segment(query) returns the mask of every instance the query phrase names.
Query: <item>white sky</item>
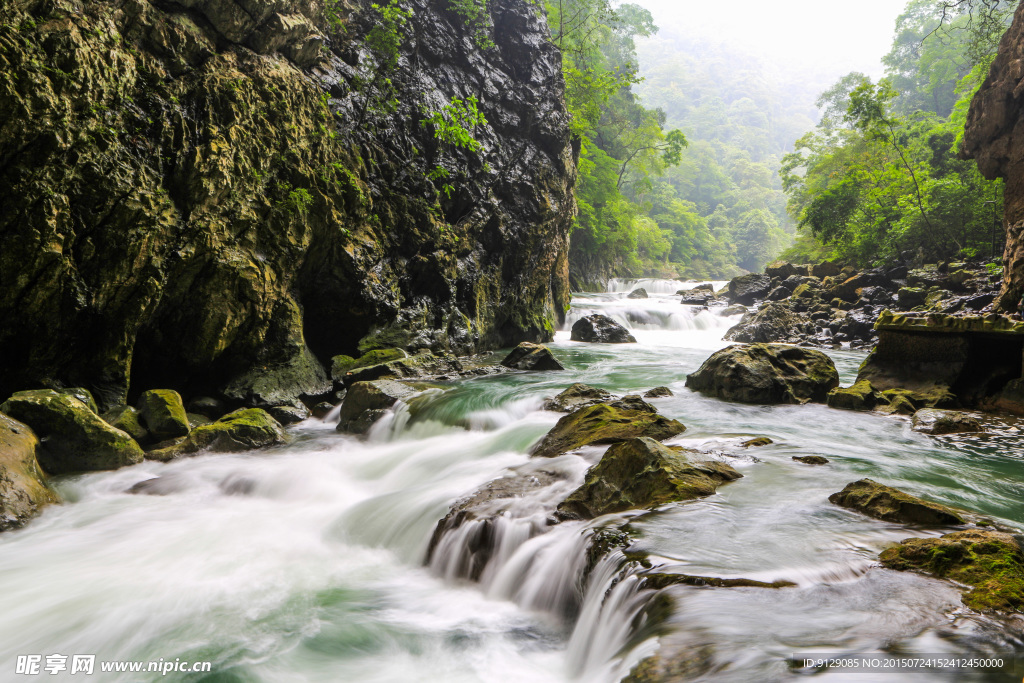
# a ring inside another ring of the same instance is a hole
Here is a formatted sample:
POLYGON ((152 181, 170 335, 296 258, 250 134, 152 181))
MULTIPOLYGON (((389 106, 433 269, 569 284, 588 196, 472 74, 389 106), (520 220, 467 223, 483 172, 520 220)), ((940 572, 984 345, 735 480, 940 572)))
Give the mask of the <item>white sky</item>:
POLYGON ((883 73, 880 58, 889 51, 896 19, 906 6, 906 0, 741 0, 630 0, 650 10, 658 26, 664 29, 674 28, 685 34, 697 31, 746 48, 775 62, 781 71, 805 68, 834 70, 837 77, 852 71, 861 71, 876 77, 883 73))

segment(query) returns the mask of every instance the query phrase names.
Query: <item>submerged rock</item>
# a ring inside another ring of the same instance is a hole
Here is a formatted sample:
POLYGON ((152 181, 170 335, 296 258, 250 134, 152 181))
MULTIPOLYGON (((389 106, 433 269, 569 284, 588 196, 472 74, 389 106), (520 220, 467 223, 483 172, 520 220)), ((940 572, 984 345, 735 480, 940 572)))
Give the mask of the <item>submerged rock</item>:
POLYGON ((562 515, 575 518, 588 519, 611 513, 634 509, 649 509, 669 503, 689 500, 712 495, 720 484, 742 477, 734 468, 722 462, 696 460, 694 451, 687 453, 680 448, 669 448, 651 438, 633 438, 612 445, 599 462, 588 472, 585 483, 557 507, 562 515))
POLYGON ((629 299, 645 299, 649 298, 648 292, 643 288, 639 288, 630 292, 627 297, 629 299))
POLYGON ((581 383, 576 383, 554 397, 546 401, 542 406, 544 410, 569 413, 581 408, 614 400, 614 396, 610 392, 581 383))
POLYGON ((698 392, 728 400, 759 404, 825 402, 830 391, 839 385, 838 373, 831 359, 821 351, 780 344, 757 344, 748 346, 731 346, 715 353, 696 371, 687 377, 686 386, 698 392))
POLYGON ((128 434, 109 425, 79 399, 50 390, 36 390, 16 393, 0 406, 0 411, 30 426, 43 443, 37 455, 40 464, 48 474, 60 474, 87 471, 108 470, 139 463, 143 458, 143 450, 128 434))
POLYGON ((963 603, 974 610, 1024 611, 1024 554, 1018 537, 1002 532, 982 530, 955 531, 940 538, 908 539, 883 551, 879 558, 882 564, 889 569, 921 572, 972 587, 964 590, 963 603))
POLYGON ((671 397, 675 395, 668 387, 662 386, 654 387, 643 394, 643 398, 656 398, 671 397))
POLYGON ((140 397, 137 406, 139 414, 151 436, 157 441, 172 439, 189 435, 190 428, 183 402, 178 392, 171 390, 152 390, 144 392, 140 397))
POLYGON ((792 456, 793 460, 801 463, 813 465, 822 465, 827 464, 830 462, 825 456, 811 455, 809 456, 792 456))
POLYGON ((345 397, 339 416, 337 431, 359 434, 366 434, 374 423, 382 417, 399 401, 406 401, 418 394, 416 390, 402 383, 391 380, 378 380, 370 382, 357 382, 350 387, 345 397))
POLYGON ((219 452, 232 452, 250 450, 285 443, 288 437, 280 424, 267 411, 257 408, 250 408, 235 411, 224 416, 212 424, 201 426, 191 431, 188 436, 169 446, 152 450, 146 453, 146 458, 152 460, 167 461, 194 454, 204 449, 219 452))
POLYGON ((38 439, 28 426, 0 413, 0 532, 21 526, 47 505, 59 502, 59 498, 47 483, 46 477, 37 460, 38 439))
POLYGON ((571 333, 571 340, 576 341, 596 343, 636 343, 636 339, 621 325, 609 317, 598 314, 594 314, 581 319, 572 326, 571 333))
POLYGON ((652 572, 643 575, 642 584, 644 588, 657 590, 676 585, 685 585, 699 587, 732 588, 761 588, 776 589, 796 586, 799 584, 786 580, 779 580, 771 582, 766 582, 743 578, 725 578, 693 575, 665 572, 652 572))
POLYGON ((923 409, 914 413, 912 420, 913 430, 927 434, 940 435, 959 433, 969 433, 982 431, 982 426, 976 418, 961 412, 936 409, 923 409))
POLYGON ((863 479, 847 485, 842 491, 831 495, 828 500, 836 505, 857 511, 880 520, 902 523, 947 526, 965 524, 965 520, 958 511, 943 505, 930 502, 889 486, 883 485, 869 479, 863 479))
POLYGON ((539 442, 532 452, 535 457, 552 457, 590 444, 609 444, 640 437, 647 437, 661 441, 685 432, 685 426, 677 421, 646 410, 636 410, 624 409, 603 403, 578 410, 560 419, 553 429, 539 442))
POLYGON ((756 437, 740 444, 741 447, 745 448, 758 447, 762 447, 773 444, 773 440, 767 437, 756 437))
POLYGON ((547 370, 556 371, 566 369, 554 357, 546 346, 529 342, 521 342, 500 364, 511 369, 540 371, 547 370))

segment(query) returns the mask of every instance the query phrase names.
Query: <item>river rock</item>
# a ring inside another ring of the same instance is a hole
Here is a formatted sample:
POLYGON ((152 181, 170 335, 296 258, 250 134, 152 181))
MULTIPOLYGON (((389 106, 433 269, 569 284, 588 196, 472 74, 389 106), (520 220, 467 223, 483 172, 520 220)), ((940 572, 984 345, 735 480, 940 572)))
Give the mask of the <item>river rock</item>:
POLYGON ((923 409, 914 413, 912 420, 913 430, 927 434, 938 435, 978 432, 982 431, 982 426, 976 418, 961 412, 936 409, 923 409))
POLYGON ((399 401, 406 401, 418 394, 416 390, 402 383, 391 380, 377 380, 370 382, 357 382, 350 387, 345 397, 340 413, 337 431, 359 434, 366 434, 372 425, 399 401))
POLYGON ((821 351, 780 344, 755 344, 748 346, 732 346, 714 353, 697 371, 687 377, 686 386, 696 391, 727 400, 761 404, 825 402, 829 391, 837 387, 839 383, 838 373, 831 359, 821 351))
POLYGON ((1024 554, 1021 547, 1020 537, 996 531, 972 529, 950 533, 938 538, 911 538, 884 550, 879 557, 882 564, 889 569, 921 572, 971 587, 964 590, 963 603, 974 610, 1024 611, 1024 554))
POLYGON ((576 383, 543 404, 543 409, 548 411, 570 413, 581 408, 614 400, 614 396, 610 392, 581 383, 576 383))
POLYGON ((560 419, 553 429, 539 442, 532 452, 534 457, 552 457, 590 444, 610 444, 633 438, 646 437, 661 441, 685 432, 685 426, 677 421, 647 410, 627 410, 603 403, 578 410, 560 419))
POLYGON ((747 307, 742 305, 737 304, 728 306, 720 311, 718 314, 724 317, 728 317, 746 314, 748 311, 747 307))
POLYGON ((811 465, 822 465, 827 464, 830 462, 825 456, 812 455, 807 456, 792 456, 792 460, 811 465))
POLYGON ((696 499, 714 494, 719 484, 737 479, 743 476, 727 464, 715 461, 698 460, 696 451, 684 452, 682 448, 668 448, 652 438, 630 438, 611 446, 598 464, 588 471, 585 483, 570 495, 558 508, 560 514, 571 518, 590 519, 606 514, 634 509, 651 509, 668 503, 696 499))
POLYGON ((300 401, 293 402, 295 403, 268 407, 267 412, 282 425, 289 425, 296 424, 305 420, 311 416, 310 410, 300 401))
POLYGON ((0 531, 20 527, 47 505, 59 502, 58 496, 49 486, 37 459, 38 439, 28 426, 0 413, 0 531))
POLYGON ((757 300, 765 298, 771 290, 772 278, 765 274, 751 274, 735 278, 728 283, 727 296, 730 303, 747 305, 751 305, 757 300))
POLYGON ((435 355, 428 351, 414 356, 406 356, 385 362, 366 366, 360 365, 346 372, 341 379, 345 386, 350 386, 357 382, 381 379, 413 379, 448 378, 459 375, 464 370, 461 362, 453 356, 445 354, 435 355))
POLYGON ((137 404, 139 414, 151 436, 158 441, 162 441, 187 436, 190 429, 184 405, 180 395, 174 390, 151 390, 145 392, 141 395, 137 404))
POLYGON ((571 340, 576 341, 598 343, 636 343, 636 339, 621 325, 609 317, 598 314, 594 314, 581 319, 574 324, 571 330, 571 340))
POLYGON ((40 465, 48 474, 60 474, 87 471, 109 470, 142 462, 143 450, 128 434, 109 425, 81 401, 68 395, 49 390, 34 390, 16 393, 0 406, 0 411, 30 426, 43 443, 37 454, 40 465))
POLYGON ((190 399, 186 407, 187 413, 195 413, 206 417, 212 420, 216 420, 228 412, 227 408, 223 401, 215 398, 201 396, 190 399))
POLYGON ((829 392, 826 403, 830 407, 844 410, 863 411, 869 411, 874 409, 882 400, 881 396, 867 380, 861 380, 850 387, 844 388, 837 388, 829 392))
POLYGON ((198 427, 172 445, 152 450, 146 453, 146 459, 161 461, 168 461, 195 454, 203 450, 219 452, 234 452, 250 450, 286 443, 287 436, 283 428, 267 411, 257 408, 250 408, 237 410, 224 416, 212 424, 198 427))
POLYGON ((380 349, 369 351, 357 359, 346 355, 339 355, 332 358, 331 371, 332 379, 336 382, 342 382, 348 372, 361 368, 379 365, 408 357, 408 353, 404 349, 391 348, 389 349, 380 349))
POLYGON ((645 299, 649 298, 648 292, 643 288, 639 288, 629 293, 627 297, 629 299, 645 299))
POLYGON ((895 488, 880 484, 870 479, 863 479, 847 485, 842 491, 831 495, 829 501, 839 506, 854 510, 881 520, 900 523, 947 526, 965 524, 964 518, 954 509, 913 496, 895 488))
POLYGON ((755 312, 747 313, 741 321, 727 332, 724 339, 745 343, 768 343, 787 340, 813 329, 807 320, 780 304, 770 303, 755 312))
POLYGON ((140 419, 139 411, 131 406, 119 406, 107 412, 102 415, 103 419, 109 424, 115 428, 125 432, 139 443, 144 444, 150 440, 150 434, 142 425, 140 419))
POLYGON ((546 346, 529 342, 521 342, 500 364, 511 369, 542 371, 558 371, 566 368, 554 357, 546 346))
POLYGON ((659 387, 655 387, 647 391, 643 396, 645 398, 656 398, 671 397, 675 395, 668 387, 660 386, 659 387))

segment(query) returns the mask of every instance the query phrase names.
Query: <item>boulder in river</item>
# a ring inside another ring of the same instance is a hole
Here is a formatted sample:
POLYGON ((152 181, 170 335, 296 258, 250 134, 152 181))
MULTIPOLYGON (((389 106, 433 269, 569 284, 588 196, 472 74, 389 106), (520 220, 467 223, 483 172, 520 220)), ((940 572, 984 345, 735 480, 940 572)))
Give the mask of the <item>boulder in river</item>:
POLYGON ((308 419, 311 415, 310 410, 300 401, 295 401, 288 404, 272 406, 267 409, 271 416, 281 424, 286 426, 298 423, 308 419))
POLYGON ((138 401, 137 406, 140 416, 152 438, 157 441, 162 441, 187 436, 190 430, 185 408, 181 397, 176 391, 156 389, 143 392, 138 401))
POLYGON ((833 389, 827 396, 827 405, 832 408, 857 411, 869 411, 873 409, 883 400, 881 396, 867 380, 862 380, 849 387, 833 389))
POLYGON ((45 506, 59 501, 57 496, 47 483, 45 475, 40 467, 36 457, 39 440, 28 426, 0 413, 0 531, 17 528, 33 517, 45 506))
POLYGON ((339 416, 338 431, 359 434, 366 434, 372 425, 399 401, 406 401, 419 393, 405 384, 391 380, 377 380, 369 382, 357 382, 350 387, 345 397, 339 416))
POLYGON ((544 410, 569 413, 581 408, 614 400, 614 396, 610 392, 581 383, 576 383, 554 397, 546 401, 542 406, 544 410))
POLYGON ((381 379, 424 379, 436 377, 457 375, 463 371, 462 363, 452 355, 435 355, 428 351, 412 356, 404 356, 380 363, 365 365, 360 364, 344 373, 338 380, 349 386, 357 382, 381 379))
POLYGON ((609 317, 597 313, 578 320, 571 328, 571 340, 576 341, 598 343, 636 343, 636 339, 621 325, 609 317))
POLYGON ((645 398, 658 398, 674 396, 674 393, 668 387, 662 386, 655 387, 647 391, 643 396, 645 398))
POLYGON ((537 371, 548 370, 556 371, 565 369, 558 360, 554 357, 546 346, 529 342, 522 342, 500 363, 504 366, 512 369, 525 370, 533 370, 537 371))
POLYGON ((633 438, 612 445, 598 464, 589 470, 584 484, 559 505, 558 512, 567 517, 590 519, 606 514, 634 509, 651 509, 668 503, 690 500, 714 494, 720 484, 740 478, 742 474, 724 462, 697 459, 696 451, 684 452, 682 448, 669 448, 651 438, 633 438))
POLYGON ((962 412, 937 409, 923 409, 914 413, 912 421, 914 431, 935 435, 941 435, 959 433, 970 433, 982 431, 982 426, 976 418, 962 412))
POLYGON ((757 300, 764 299, 771 290, 772 280, 768 275, 755 273, 735 278, 728 283, 727 296, 730 302, 746 305, 751 305, 757 300))
POLYGON ((189 435, 174 444, 146 452, 146 458, 151 460, 168 461, 195 454, 204 449, 221 452, 233 452, 249 450, 285 443, 288 438, 283 428, 267 411, 257 408, 249 408, 237 410, 224 416, 212 424, 201 426, 191 431, 189 435))
POLYGON ((870 479, 863 479, 849 484, 840 492, 832 494, 828 499, 832 503, 885 521, 901 523, 947 526, 965 524, 965 520, 958 511, 943 505, 931 502, 906 493, 898 489, 881 484, 870 479))
POLYGON ((102 415, 103 419, 109 424, 115 428, 125 432, 139 443, 144 444, 149 441, 149 433, 141 423, 138 410, 130 406, 118 406, 107 412, 102 415))
POLYGON ((755 404, 804 403, 811 401, 824 403, 829 392, 839 385, 838 373, 832 360, 821 351, 780 344, 756 344, 748 346, 734 345, 716 352, 696 371, 687 377, 686 386, 696 391, 723 399, 755 404))
POLYGON ((739 324, 730 329, 725 336, 726 340, 748 343, 767 343, 796 337, 813 329, 806 319, 780 304, 770 303, 765 305, 756 312, 747 313, 739 324))
POLYGON ((649 298, 648 292, 643 288, 639 288, 630 292, 627 297, 629 299, 645 299, 649 298))
POLYGON ((921 572, 972 587, 963 594, 963 603, 974 610, 1024 611, 1024 558, 1019 537, 996 531, 971 529, 947 534, 939 538, 911 538, 884 550, 879 557, 882 564, 889 569, 921 572))
POLYGON ((810 455, 808 456, 792 456, 792 460, 811 465, 824 465, 830 462, 826 457, 817 455, 810 455))
POLYGON ((661 441, 685 432, 686 427, 679 422, 647 410, 630 410, 603 403, 578 410, 560 419, 553 429, 534 448, 532 454, 536 457, 552 457, 590 444, 609 444, 640 437, 647 437, 661 441))
POLYGON ((389 348, 368 351, 357 359, 346 355, 339 355, 332 358, 331 373, 332 379, 336 382, 341 382, 347 373, 360 368, 378 365, 408 357, 408 353, 404 349, 389 348))
POLYGON ((0 406, 0 411, 28 425, 43 442, 36 456, 44 470, 50 474, 60 474, 87 471, 109 470, 142 462, 143 449, 126 433, 111 426, 103 420, 84 403, 69 395, 50 390, 33 390, 16 393, 0 406))

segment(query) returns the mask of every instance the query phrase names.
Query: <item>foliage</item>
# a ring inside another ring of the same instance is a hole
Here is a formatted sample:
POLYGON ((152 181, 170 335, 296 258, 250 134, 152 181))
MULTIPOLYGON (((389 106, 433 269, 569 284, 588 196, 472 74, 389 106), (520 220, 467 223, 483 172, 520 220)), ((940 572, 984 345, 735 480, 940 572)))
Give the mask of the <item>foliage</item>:
POLYGON ((472 34, 474 42, 479 49, 486 50, 496 46, 489 35, 489 17, 487 11, 486 0, 448 0, 448 6, 454 13, 458 14, 472 34))
POLYGON ((957 157, 969 103, 991 61, 998 42, 988 36, 988 54, 977 54, 978 40, 966 15, 949 18, 949 5, 931 0, 912 0, 898 22, 894 46, 885 60, 890 75, 876 84, 861 74, 850 74, 821 96, 826 112, 817 129, 797 141, 796 150, 785 158, 782 171, 784 188, 789 195, 789 209, 805 235, 786 256, 799 260, 805 253, 827 251, 830 255, 865 265, 882 262, 907 251, 934 260, 995 254, 998 248, 995 237, 1002 210, 1002 181, 986 181, 973 163, 957 157))
MULTIPOLYGON (((487 125, 487 120, 478 107, 479 101, 474 95, 463 99, 455 97, 439 111, 424 111, 425 117, 423 125, 432 127, 435 139, 451 148, 464 150, 476 156, 483 151, 483 145, 475 136, 476 127, 487 125)), ((448 180, 452 175, 448 168, 439 163, 427 174, 427 179, 433 183, 439 180, 444 181, 437 190, 449 199, 456 188, 448 180)))
POLYGON ((393 113, 397 108, 396 90, 389 76, 397 67, 406 24, 413 15, 413 11, 402 7, 399 0, 390 0, 387 5, 373 3, 370 8, 375 15, 373 27, 367 35, 366 44, 371 56, 361 61, 355 87, 363 93, 363 99, 359 113, 358 122, 360 126, 364 123, 367 113, 384 114, 393 113))

